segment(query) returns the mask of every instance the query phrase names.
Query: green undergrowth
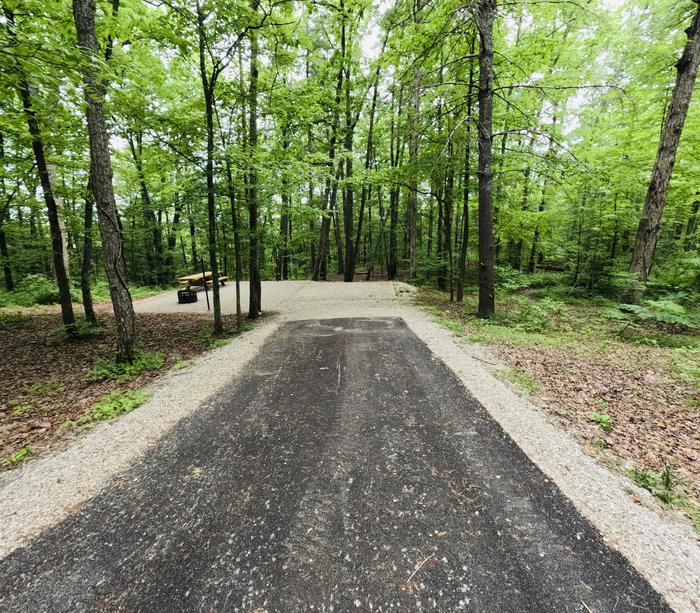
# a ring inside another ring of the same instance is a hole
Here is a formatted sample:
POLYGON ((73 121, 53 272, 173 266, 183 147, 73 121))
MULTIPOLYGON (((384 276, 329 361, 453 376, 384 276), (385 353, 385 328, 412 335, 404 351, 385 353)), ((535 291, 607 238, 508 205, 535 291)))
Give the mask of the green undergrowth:
MULTIPOLYGON (((39 274, 28 274, 19 279, 14 290, 0 289, 0 307, 28 307, 38 305, 45 305, 58 304, 60 300, 58 289, 54 280, 39 274)), ((169 286, 150 286, 130 285, 129 290, 133 299, 138 299, 155 295, 172 288, 169 286)), ((109 287, 106 280, 96 280, 91 287, 92 298, 94 302, 110 301, 109 287)), ((78 303, 82 301, 80 286, 75 282, 70 289, 73 302, 78 303)))
POLYGON ((614 422, 612 418, 607 413, 597 412, 599 411, 594 411, 589 417, 590 421, 596 423, 601 427, 603 431, 608 432, 612 431, 614 427, 614 422))
MULTIPOLYGON (((610 313, 625 313, 625 306, 605 297, 595 296, 567 295, 563 287, 547 285, 541 278, 543 274, 532 275, 537 283, 536 287, 527 286, 527 274, 516 277, 519 281, 496 288, 496 315, 488 320, 477 319, 476 314, 478 298, 476 288, 467 288, 463 304, 449 303, 449 294, 425 287, 416 293, 416 302, 428 312, 444 327, 472 342, 523 347, 562 348, 577 354, 595 352, 603 359, 608 350, 627 347, 633 350, 649 347, 667 350, 667 362, 663 367, 696 386, 700 380, 700 332, 694 322, 700 321, 700 310, 695 303, 679 304, 670 299, 662 300, 649 300, 647 306, 627 315, 635 321, 622 323, 610 313)), ((561 280, 561 275, 554 275, 555 279, 561 280)))
POLYGON ((132 411, 142 405, 147 399, 147 395, 144 391, 136 390, 128 391, 116 390, 111 393, 103 400, 92 405, 89 411, 76 420, 66 420, 60 425, 67 427, 81 426, 86 428, 90 428, 98 422, 111 419, 132 411))
POLYGON ((678 475, 676 467, 672 464, 665 463, 662 470, 658 473, 647 466, 633 468, 627 471, 627 475, 640 487, 648 491, 661 502, 686 514, 691 520, 695 529, 700 532, 700 506, 687 498, 686 485, 678 475))
POLYGON ((10 468, 18 465, 30 458, 32 446, 31 445, 27 445, 14 452, 8 457, 0 462, 0 466, 4 468, 10 468))
POLYGON ((88 376, 88 380, 93 382, 109 380, 114 380, 120 382, 126 382, 136 379, 144 370, 156 370, 161 368, 166 362, 166 358, 163 353, 149 352, 138 350, 134 353, 134 358, 132 362, 120 362, 109 360, 100 360, 95 363, 88 376))

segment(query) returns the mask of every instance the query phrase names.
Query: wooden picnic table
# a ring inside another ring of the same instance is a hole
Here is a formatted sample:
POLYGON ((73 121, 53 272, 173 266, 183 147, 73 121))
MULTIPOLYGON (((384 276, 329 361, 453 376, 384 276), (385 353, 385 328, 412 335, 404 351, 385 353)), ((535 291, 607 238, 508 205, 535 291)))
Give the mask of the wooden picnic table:
MULTIPOLYGON (((199 273, 178 278, 179 284, 188 288, 192 286, 199 286, 203 287, 206 282, 207 286, 213 286, 213 276, 211 271, 206 271, 203 273, 199 273)), ((228 278, 227 276, 218 275, 218 282, 223 286, 228 278)))

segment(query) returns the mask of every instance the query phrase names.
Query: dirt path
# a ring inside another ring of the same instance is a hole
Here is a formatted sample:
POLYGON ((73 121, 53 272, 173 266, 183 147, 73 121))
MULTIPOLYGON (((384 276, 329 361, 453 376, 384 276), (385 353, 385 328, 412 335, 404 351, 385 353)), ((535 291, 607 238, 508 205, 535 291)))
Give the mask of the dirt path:
POLYGON ((316 320, 285 324, 234 384, 222 390, 208 406, 180 424, 142 462, 68 521, 1 563, 0 607, 4 610, 260 610, 289 611, 490 610, 587 611, 668 610, 665 603, 622 557, 609 548, 558 489, 535 467, 478 403, 467 395, 459 381, 398 318, 316 320))
MULTIPOLYGON (((663 607, 638 573, 678 611, 700 610, 700 549, 690 530, 633 501, 627 493, 631 483, 599 466, 545 416, 499 383, 483 366, 489 357, 455 343, 454 338, 402 298, 408 286, 386 283, 331 284, 290 282, 265 285, 263 306, 279 316, 168 378, 153 390, 153 400, 133 413, 97 429, 64 454, 31 462, 0 488, 5 514, 0 524, 0 554, 28 545, 0 563, 8 586, 3 598, 21 610, 14 590, 28 590, 39 604, 45 593, 61 602, 112 608, 110 600, 130 608, 132 594, 155 606, 159 599, 196 597, 203 608, 247 609, 261 593, 268 594, 267 610, 285 610, 284 601, 306 608, 301 589, 310 581, 319 586, 313 602, 328 604, 335 584, 342 599, 356 587, 361 609, 371 595, 376 605, 391 602, 414 609, 443 593, 436 610, 453 610, 462 599, 473 610, 495 610, 487 601, 497 587, 523 610, 615 610, 610 591, 620 591, 619 609, 636 597, 651 611, 663 607), (321 327, 311 332, 297 320, 401 317, 409 327, 368 324, 374 331, 321 327), (36 587, 31 578, 53 570, 66 588, 36 587), (189 595, 166 588, 168 574, 193 583, 189 595), (114 528, 102 526, 102 517, 115 517, 114 528), (150 575, 155 579, 137 590, 135 583, 150 575), (49 559, 54 546, 62 552, 53 563, 49 559), (624 554, 631 566, 609 547, 624 554)), ((160 312, 179 309, 173 292, 138 303, 139 311, 160 312)))

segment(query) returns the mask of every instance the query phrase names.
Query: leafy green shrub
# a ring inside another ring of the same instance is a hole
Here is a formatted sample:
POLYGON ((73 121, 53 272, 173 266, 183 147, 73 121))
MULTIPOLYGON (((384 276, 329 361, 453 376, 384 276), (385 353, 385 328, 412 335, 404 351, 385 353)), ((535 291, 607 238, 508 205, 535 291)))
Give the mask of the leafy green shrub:
POLYGON ((524 332, 538 332, 546 330, 551 327, 553 317, 561 315, 566 306, 563 302, 547 297, 542 299, 533 299, 526 296, 514 296, 513 301, 516 308, 497 315, 496 321, 524 332))
POLYGON ((495 278, 499 287, 508 291, 513 291, 527 287, 528 287, 528 284, 526 276, 518 270, 508 267, 495 267, 495 278))
POLYGON ((610 432, 614 426, 614 422, 608 414, 595 411, 589 416, 590 421, 597 423, 605 432, 610 432))
POLYGON ((131 363, 125 362, 107 361, 101 360, 96 362, 88 376, 88 381, 94 381, 115 380, 121 382, 129 381, 134 379, 145 370, 155 370, 160 368, 166 363, 166 358, 164 354, 160 353, 154 353, 137 350, 131 363))
POLYGON ((568 282, 568 274, 560 272, 539 271, 529 274, 523 279, 529 288, 549 288, 560 287, 564 288, 568 291, 570 288, 568 282))
POLYGON ((666 326, 672 329, 681 329, 690 330, 697 327, 697 318, 682 305, 668 297, 655 300, 647 300, 640 304, 621 304, 614 308, 607 311, 606 316, 610 319, 625 323, 623 330, 629 327, 635 327, 643 323, 661 326, 666 326))
POLYGON ((124 392, 120 390, 114 390, 108 397, 92 406, 89 412, 78 419, 77 425, 90 426, 93 422, 110 419, 131 411, 143 404, 147 400, 147 396, 144 392, 138 391, 134 391, 124 392))

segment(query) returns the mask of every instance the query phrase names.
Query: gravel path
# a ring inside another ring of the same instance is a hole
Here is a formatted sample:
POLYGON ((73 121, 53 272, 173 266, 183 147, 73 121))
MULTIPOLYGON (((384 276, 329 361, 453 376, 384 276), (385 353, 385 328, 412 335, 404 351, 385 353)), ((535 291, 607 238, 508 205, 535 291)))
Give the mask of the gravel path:
MULTIPOLYGON (((81 508, 92 508, 98 499, 83 507, 101 491, 101 497, 110 496, 129 479, 129 468, 146 453, 156 453, 164 446, 153 443, 188 415, 195 419, 216 404, 219 391, 240 380, 237 376, 267 339, 275 339, 271 347, 277 346, 279 326, 288 321, 348 317, 401 317, 432 353, 449 367, 519 447, 601 533, 603 541, 622 553, 677 611, 700 611, 700 547, 688 527, 662 518, 650 509, 633 502, 625 491, 633 486, 626 480, 605 470, 584 454, 572 440, 532 406, 508 390, 487 371, 483 357, 475 347, 460 347, 451 335, 405 301, 401 294, 410 294, 410 286, 386 283, 328 284, 304 282, 263 283, 263 308, 277 311, 280 316, 230 344, 207 355, 187 369, 172 373, 152 388, 152 400, 134 413, 99 427, 63 453, 35 460, 22 469, 5 475, 0 492, 4 512, 0 523, 0 556, 9 553, 52 524, 56 524, 81 508)), ((172 293, 137 302, 137 310, 154 312, 181 311, 172 293)), ((224 309, 230 313, 233 307, 233 287, 225 286, 224 309)), ((65 529, 60 526, 41 537, 47 539, 65 529)), ((202 301, 188 308, 207 308, 202 301)), ((67 521, 80 521, 80 513, 67 521)), ((425 563, 432 570, 434 560, 425 563)))

